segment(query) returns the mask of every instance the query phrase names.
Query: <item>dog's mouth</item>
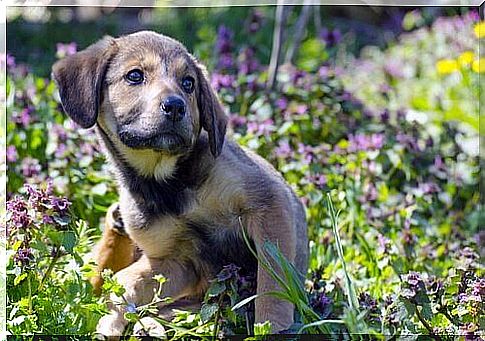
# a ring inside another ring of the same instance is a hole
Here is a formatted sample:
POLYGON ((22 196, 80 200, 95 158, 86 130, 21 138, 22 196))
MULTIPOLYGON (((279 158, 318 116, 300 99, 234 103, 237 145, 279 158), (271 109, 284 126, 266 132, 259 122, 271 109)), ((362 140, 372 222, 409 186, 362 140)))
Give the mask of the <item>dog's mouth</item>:
POLYGON ((189 148, 190 148, 190 140, 179 133, 174 131, 168 131, 158 132, 150 134, 137 132, 132 130, 120 130, 118 134, 121 141, 124 144, 128 147, 134 149, 148 149, 173 154, 181 153, 189 148))

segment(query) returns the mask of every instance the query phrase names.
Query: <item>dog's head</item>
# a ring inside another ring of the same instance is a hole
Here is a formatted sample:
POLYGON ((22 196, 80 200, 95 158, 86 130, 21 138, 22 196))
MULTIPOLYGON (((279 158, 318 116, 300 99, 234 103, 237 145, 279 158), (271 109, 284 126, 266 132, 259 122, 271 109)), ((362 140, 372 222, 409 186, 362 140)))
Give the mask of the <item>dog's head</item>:
POLYGON ((53 67, 53 76, 59 88, 60 97, 65 111, 74 121, 84 128, 92 127, 96 124, 119 145, 124 153, 129 154, 137 153, 137 157, 160 155, 180 155, 186 153, 196 143, 202 127, 208 132, 211 153, 216 157, 220 154, 223 144, 227 121, 220 103, 207 78, 206 71, 186 49, 182 44, 170 38, 157 33, 145 31, 117 38, 106 37, 100 41, 84 50, 57 62, 53 67))

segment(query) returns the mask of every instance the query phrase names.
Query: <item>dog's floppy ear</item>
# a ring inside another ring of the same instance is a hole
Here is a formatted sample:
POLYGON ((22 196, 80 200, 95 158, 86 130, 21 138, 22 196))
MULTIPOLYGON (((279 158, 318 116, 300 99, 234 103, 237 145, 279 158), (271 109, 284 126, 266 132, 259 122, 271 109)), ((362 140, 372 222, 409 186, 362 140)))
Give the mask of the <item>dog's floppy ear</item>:
POLYGON ((222 106, 215 92, 211 86, 208 80, 207 72, 204 66, 198 64, 197 70, 199 87, 198 88, 197 99, 201 120, 202 127, 208 132, 210 149, 215 158, 220 155, 223 145, 226 131, 227 119, 222 106))
POLYGON ((61 100, 64 110, 77 124, 84 128, 92 127, 96 123, 100 101, 102 86, 109 61, 116 47, 114 38, 106 36, 102 40, 75 54, 64 58, 55 63, 52 70, 52 76, 58 87, 61 100))

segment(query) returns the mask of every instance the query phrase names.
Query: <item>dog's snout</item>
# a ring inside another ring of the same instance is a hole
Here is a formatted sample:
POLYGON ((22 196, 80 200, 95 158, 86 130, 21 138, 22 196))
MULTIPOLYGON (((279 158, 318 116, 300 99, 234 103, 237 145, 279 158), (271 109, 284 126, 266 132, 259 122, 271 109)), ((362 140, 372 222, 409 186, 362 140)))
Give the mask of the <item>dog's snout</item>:
POLYGON ((186 112, 186 106, 184 100, 175 96, 171 96, 162 101, 161 106, 161 110, 163 114, 169 119, 173 121, 180 121, 184 116, 186 112))

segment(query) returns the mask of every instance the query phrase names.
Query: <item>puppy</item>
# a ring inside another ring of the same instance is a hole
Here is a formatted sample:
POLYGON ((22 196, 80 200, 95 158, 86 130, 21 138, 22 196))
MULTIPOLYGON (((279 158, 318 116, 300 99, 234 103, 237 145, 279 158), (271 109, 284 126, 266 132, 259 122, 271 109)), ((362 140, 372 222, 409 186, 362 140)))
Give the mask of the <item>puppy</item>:
MULTIPOLYGON (((285 256, 305 275, 307 268, 308 244, 304 208, 295 194, 273 167, 262 158, 230 141, 224 143, 227 119, 216 94, 209 83, 205 69, 179 42, 157 33, 145 31, 116 38, 107 37, 84 50, 57 62, 53 67, 53 77, 57 83, 62 104, 66 113, 83 128, 94 128, 106 151, 118 184, 121 216, 128 236, 143 252, 139 259, 116 274, 116 278, 126 289, 124 299, 139 306, 150 302, 158 285, 153 276, 162 273, 168 280, 163 287, 163 295, 178 299, 201 300, 210 280, 225 264, 234 263, 247 272, 254 272, 257 276, 257 293, 282 290, 263 268, 259 266, 244 242, 241 229, 245 228, 253 243, 258 247, 267 240, 278 245, 285 256)), ((273 332, 285 330, 293 323, 294 308, 291 304, 265 294, 255 300, 255 322, 271 321, 273 332)), ((97 332, 107 335, 121 335, 127 323, 120 299, 112 296, 111 312, 100 320, 97 332)))

